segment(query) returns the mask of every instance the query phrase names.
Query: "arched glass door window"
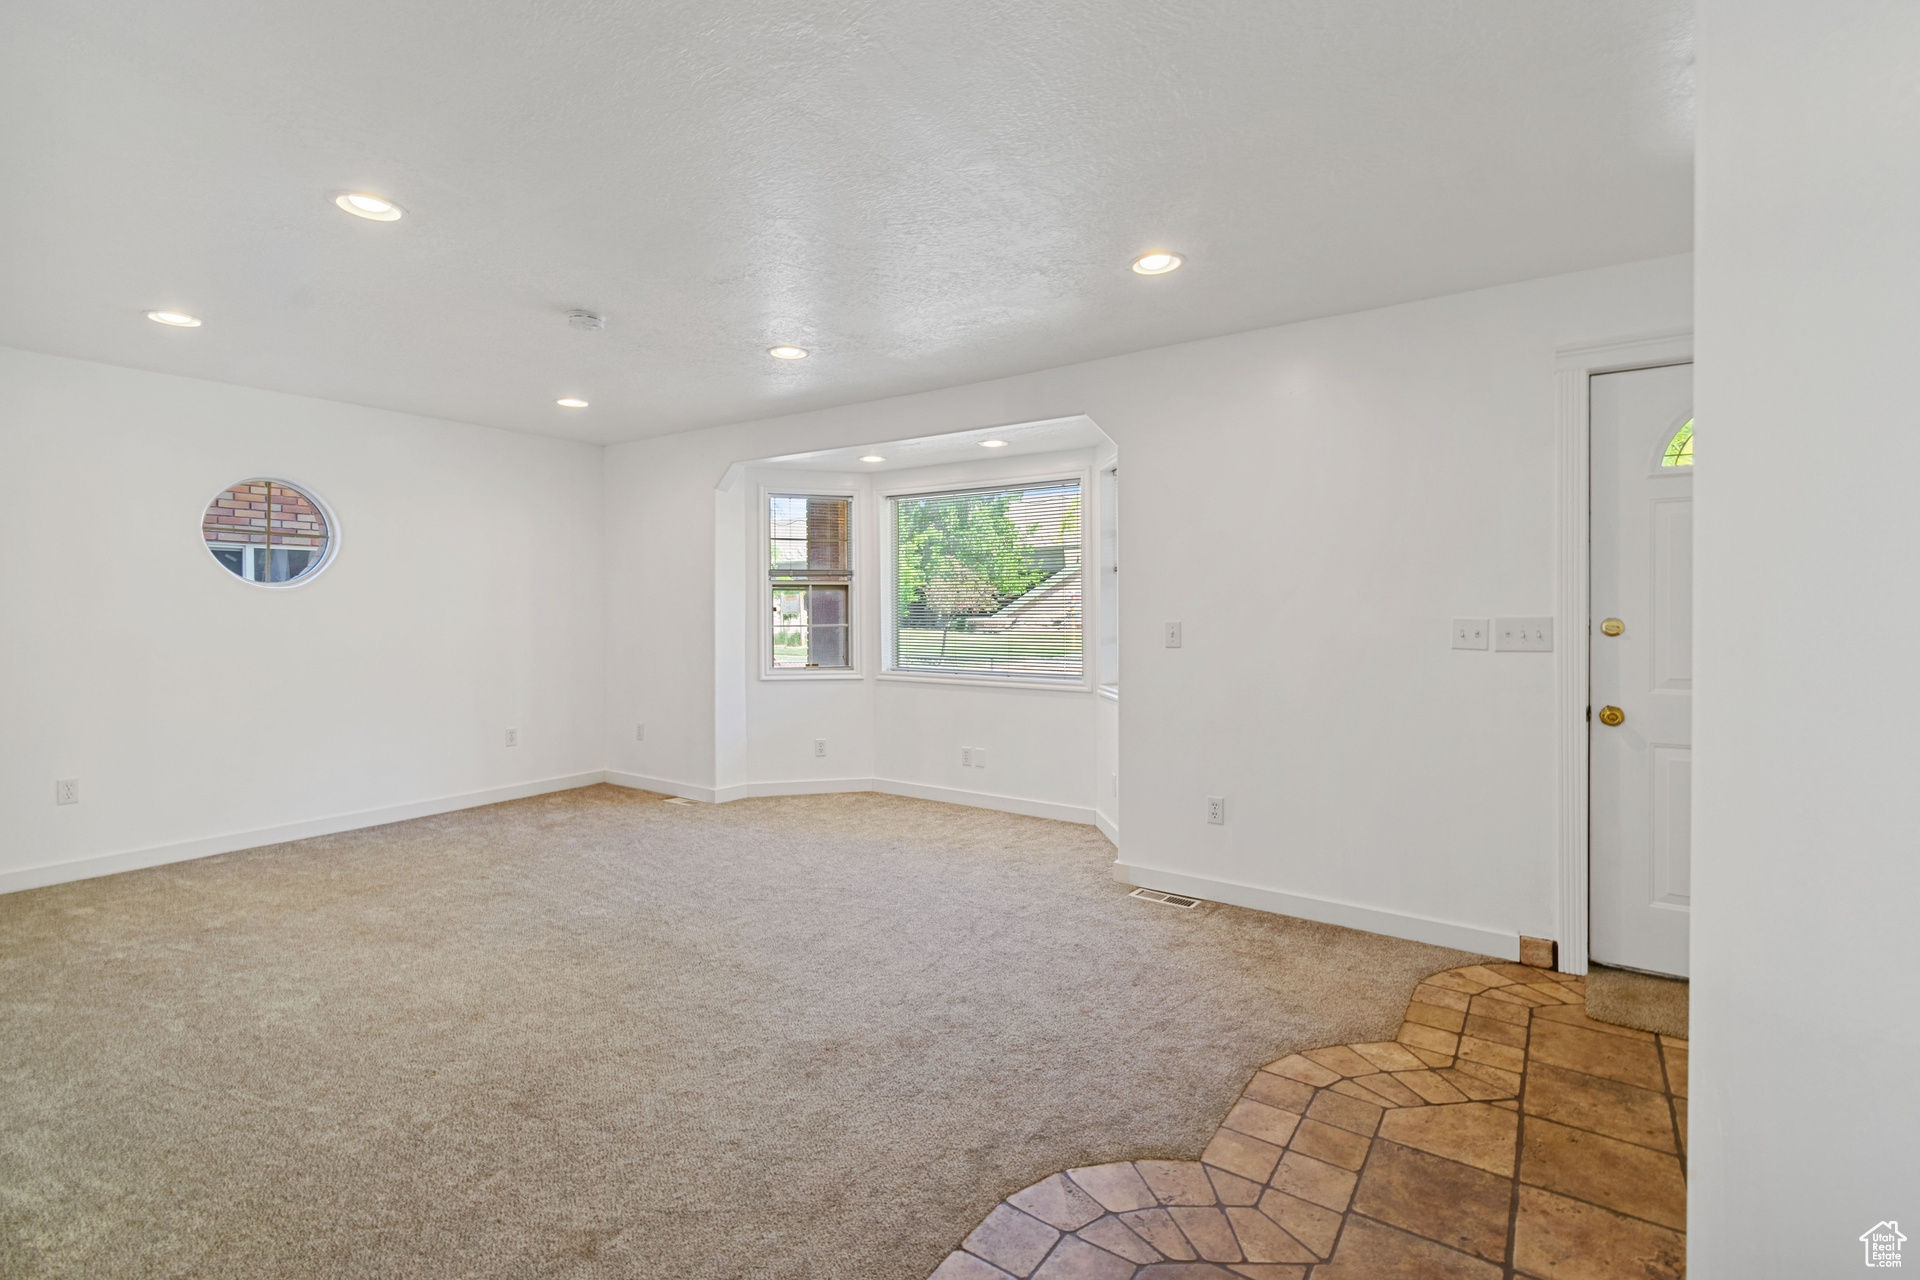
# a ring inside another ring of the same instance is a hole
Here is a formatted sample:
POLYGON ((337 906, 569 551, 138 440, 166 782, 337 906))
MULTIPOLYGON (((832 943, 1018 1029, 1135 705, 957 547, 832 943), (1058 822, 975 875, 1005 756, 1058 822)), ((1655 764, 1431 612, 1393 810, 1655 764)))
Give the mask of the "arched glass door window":
POLYGON ((1694 421, 1690 418, 1681 426, 1668 443, 1662 457, 1661 463, 1662 467, 1689 466, 1694 465, 1693 445, 1694 421))

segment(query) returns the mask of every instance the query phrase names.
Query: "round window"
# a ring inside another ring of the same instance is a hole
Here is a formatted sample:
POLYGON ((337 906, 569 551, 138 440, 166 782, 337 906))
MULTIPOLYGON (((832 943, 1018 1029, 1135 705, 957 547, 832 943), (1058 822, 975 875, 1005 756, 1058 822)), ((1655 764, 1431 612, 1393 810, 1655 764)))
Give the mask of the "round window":
POLYGON ((269 585, 286 585, 312 578, 327 561, 335 538, 325 511, 315 498, 284 482, 263 478, 238 482, 219 493, 205 510, 202 525, 204 541, 214 558, 234 575, 249 581, 269 585))

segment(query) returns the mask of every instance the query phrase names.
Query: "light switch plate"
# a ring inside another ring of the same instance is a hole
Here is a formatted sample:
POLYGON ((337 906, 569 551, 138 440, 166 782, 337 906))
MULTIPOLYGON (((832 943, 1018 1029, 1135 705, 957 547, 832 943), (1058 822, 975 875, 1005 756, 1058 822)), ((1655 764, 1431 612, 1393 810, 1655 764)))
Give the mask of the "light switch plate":
POLYGON ((1182 624, 1178 622, 1165 622, 1165 648, 1182 648, 1182 624))
POLYGON ((1550 652, 1553 648, 1553 620, 1549 617, 1501 617, 1494 620, 1495 650, 1511 652, 1550 652))
POLYGON ((1484 618, 1454 618, 1453 623, 1453 633, 1452 648, 1457 649, 1484 650, 1488 648, 1488 620, 1484 618))

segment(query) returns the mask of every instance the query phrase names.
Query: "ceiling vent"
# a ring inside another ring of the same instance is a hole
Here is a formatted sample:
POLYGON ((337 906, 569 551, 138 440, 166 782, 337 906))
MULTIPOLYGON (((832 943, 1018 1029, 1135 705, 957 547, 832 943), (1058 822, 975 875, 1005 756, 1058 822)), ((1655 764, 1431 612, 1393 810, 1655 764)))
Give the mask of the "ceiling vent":
POLYGON ((603 315, 585 310, 574 309, 567 313, 568 324, 575 329, 593 331, 603 329, 607 320, 603 315))
POLYGON ((1201 903, 1199 899, 1142 888, 1136 888, 1129 896, 1140 899, 1188 909, 1194 908, 1201 903))

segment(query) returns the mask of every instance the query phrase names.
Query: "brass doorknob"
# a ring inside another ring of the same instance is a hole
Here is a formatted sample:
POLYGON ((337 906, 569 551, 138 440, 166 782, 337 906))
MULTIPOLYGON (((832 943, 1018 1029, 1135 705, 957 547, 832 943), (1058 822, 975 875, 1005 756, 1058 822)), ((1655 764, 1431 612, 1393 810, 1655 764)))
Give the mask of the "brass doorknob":
POLYGON ((1624 623, 1620 618, 1610 617, 1602 621, 1600 629, 1604 634, 1611 637, 1622 635, 1624 629, 1624 623))
POLYGON ((1621 725, 1626 718, 1622 709, 1612 705, 1608 705, 1601 708, 1599 715, 1600 721, 1607 726, 1614 727, 1621 725))

